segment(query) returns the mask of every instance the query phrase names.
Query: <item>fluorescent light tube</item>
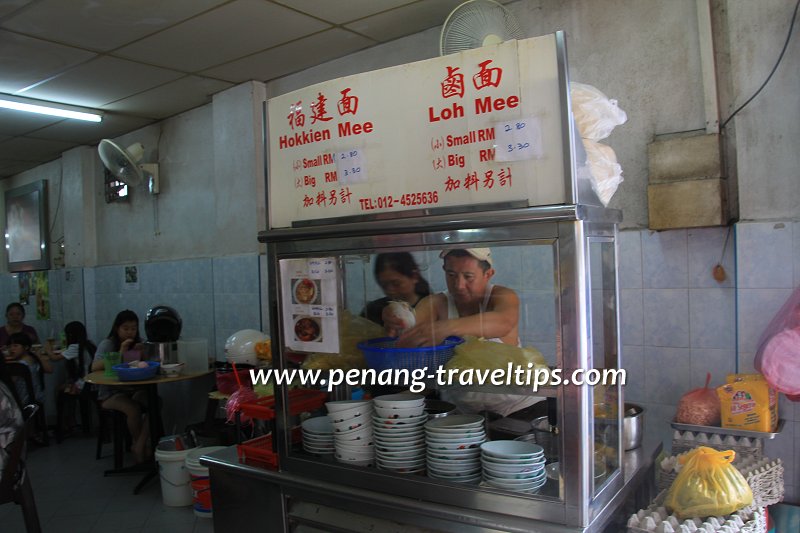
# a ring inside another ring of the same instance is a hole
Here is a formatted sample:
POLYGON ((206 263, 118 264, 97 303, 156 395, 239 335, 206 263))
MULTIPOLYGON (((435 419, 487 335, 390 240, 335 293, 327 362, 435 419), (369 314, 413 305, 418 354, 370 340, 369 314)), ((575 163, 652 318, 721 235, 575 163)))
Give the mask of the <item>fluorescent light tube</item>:
POLYGON ((12 99, 4 95, 0 97, 0 108, 4 108, 14 110, 34 113, 93 122, 102 122, 102 115, 97 113, 82 112, 54 106, 37 104, 28 103, 16 97, 11 97, 12 99))

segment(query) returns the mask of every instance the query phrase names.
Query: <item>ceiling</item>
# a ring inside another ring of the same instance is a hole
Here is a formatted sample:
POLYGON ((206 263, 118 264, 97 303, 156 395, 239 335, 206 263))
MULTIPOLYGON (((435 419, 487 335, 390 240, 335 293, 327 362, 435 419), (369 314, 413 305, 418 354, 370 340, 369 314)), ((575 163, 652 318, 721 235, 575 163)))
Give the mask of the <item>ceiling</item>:
POLYGON ((267 81, 385 42, 441 25, 450 11, 464 0, 6 0, 0 1, 0 93, 99 109, 105 114, 100 124, 0 109, 0 178, 6 178, 59 157, 62 152, 79 145, 91 145, 210 102, 213 94, 248 80, 267 81))

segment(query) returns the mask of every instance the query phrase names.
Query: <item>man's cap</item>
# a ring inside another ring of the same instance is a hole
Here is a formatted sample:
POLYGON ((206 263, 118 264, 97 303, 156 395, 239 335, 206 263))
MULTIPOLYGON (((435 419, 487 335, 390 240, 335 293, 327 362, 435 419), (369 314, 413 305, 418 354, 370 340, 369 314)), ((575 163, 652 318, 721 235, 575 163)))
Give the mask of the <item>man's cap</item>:
POLYGON ((490 248, 462 248, 458 249, 443 250, 440 254, 440 258, 444 259, 447 255, 454 251, 458 250, 462 250, 470 255, 480 261, 486 261, 491 268, 493 264, 490 248))

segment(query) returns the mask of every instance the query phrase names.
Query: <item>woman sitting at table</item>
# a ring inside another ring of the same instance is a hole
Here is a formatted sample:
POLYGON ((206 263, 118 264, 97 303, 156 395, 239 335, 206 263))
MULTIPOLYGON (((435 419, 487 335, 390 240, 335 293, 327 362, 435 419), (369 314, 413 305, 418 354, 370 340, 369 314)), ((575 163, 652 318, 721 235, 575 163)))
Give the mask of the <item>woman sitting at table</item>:
MULTIPOLYGON (((67 376, 66 381, 59 391, 57 398, 57 409, 60 414, 70 398, 77 398, 81 406, 81 413, 84 431, 89 432, 88 420, 90 417, 89 404, 91 393, 91 385, 86 384, 84 380, 97 350, 95 344, 89 340, 85 326, 80 321, 71 321, 64 328, 64 337, 66 346, 60 351, 55 351, 51 340, 47 341, 44 348, 46 354, 51 361, 65 360, 65 365, 67 376)), ((57 427, 57 435, 71 429, 72 423, 63 420, 59 413, 58 420, 64 427, 57 427)))
MULTIPOLYGON (((98 398, 103 408, 120 411, 126 415, 128 428, 132 437, 133 443, 131 449, 138 463, 143 462, 153 453, 150 447, 149 427, 146 418, 143 414, 143 409, 147 404, 146 390, 127 388, 123 389, 104 386, 98 386, 98 398)), ((100 342, 92 362, 91 371, 104 370, 104 356, 111 352, 124 353, 134 348, 141 340, 139 333, 139 319, 135 312, 128 310, 124 310, 117 315, 107 338, 100 342)))
POLYGON ((24 306, 17 302, 13 302, 7 305, 5 314, 6 320, 6 324, 0 327, 0 347, 9 346, 10 336, 15 333, 26 333, 30 339, 30 345, 36 344, 40 343, 38 335, 35 329, 31 325, 24 324, 24 320, 26 313, 24 306))

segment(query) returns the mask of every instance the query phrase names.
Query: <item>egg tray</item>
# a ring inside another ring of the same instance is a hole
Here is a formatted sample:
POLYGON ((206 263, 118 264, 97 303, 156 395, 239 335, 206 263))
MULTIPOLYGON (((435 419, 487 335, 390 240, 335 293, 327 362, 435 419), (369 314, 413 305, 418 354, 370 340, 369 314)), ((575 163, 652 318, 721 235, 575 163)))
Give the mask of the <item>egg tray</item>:
MULTIPOLYGON (((763 507, 775 504, 783 500, 784 492, 784 467, 780 459, 774 460, 767 458, 756 460, 752 458, 745 458, 738 463, 734 462, 734 465, 744 477, 750 487, 753 494, 753 507, 763 507)), ((659 490, 668 490, 677 476, 680 469, 678 461, 680 455, 666 458, 660 462, 657 486, 659 490)))
POLYGON ((663 505, 667 491, 661 491, 647 509, 641 509, 628 519, 626 532, 631 533, 716 533, 764 533, 766 529, 766 512, 764 508, 749 506, 729 515, 716 517, 679 519, 675 515, 669 514, 663 505))
POLYGON ((747 459, 759 460, 763 458, 763 439, 730 435, 726 436, 718 433, 711 433, 675 430, 673 433, 672 454, 680 454, 700 446, 706 446, 720 451, 733 450, 736 454, 734 465, 747 459))

